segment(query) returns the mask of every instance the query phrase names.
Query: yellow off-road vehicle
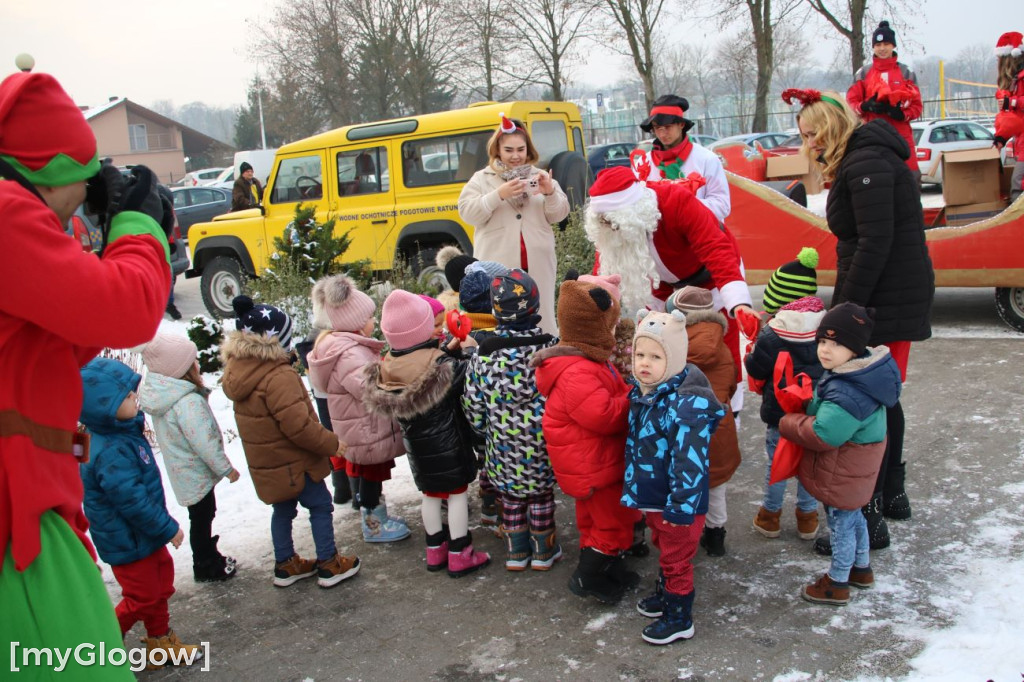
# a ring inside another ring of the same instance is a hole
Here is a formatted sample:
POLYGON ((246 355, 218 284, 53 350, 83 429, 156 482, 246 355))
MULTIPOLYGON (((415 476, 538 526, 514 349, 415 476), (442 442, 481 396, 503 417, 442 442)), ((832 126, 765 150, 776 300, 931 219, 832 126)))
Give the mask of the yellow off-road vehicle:
POLYGON ((241 292, 243 276, 256 277, 265 269, 275 251, 274 238, 282 235, 299 202, 315 206, 318 221, 334 216, 338 233, 348 231, 353 242, 343 257, 346 262, 369 259, 375 270, 388 271, 398 256, 407 259, 421 276, 430 276, 436 251, 446 244, 456 244, 467 253, 472 253, 472 228, 458 219, 457 202, 463 184, 488 162, 486 143, 498 124, 500 114, 523 120, 542 156, 538 165, 549 170, 566 192, 573 208, 584 201, 590 177, 584 153, 582 122, 576 105, 562 102, 488 102, 458 110, 344 127, 279 147, 260 208, 230 213, 189 228, 192 268, 185 276, 200 277, 203 301, 211 314, 225 318, 232 315, 231 300, 241 292))

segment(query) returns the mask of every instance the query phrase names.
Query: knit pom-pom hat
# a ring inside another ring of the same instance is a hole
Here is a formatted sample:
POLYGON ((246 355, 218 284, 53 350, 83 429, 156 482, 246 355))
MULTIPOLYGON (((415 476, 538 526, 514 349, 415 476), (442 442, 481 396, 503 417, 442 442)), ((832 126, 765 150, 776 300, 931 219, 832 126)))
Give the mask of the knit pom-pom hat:
POLYGON ((376 306, 372 298, 358 289, 353 281, 345 275, 336 275, 323 278, 315 284, 312 291, 313 324, 316 328, 344 332, 357 332, 363 329, 376 310, 376 306))
POLYGON ((800 250, 796 259, 784 264, 772 273, 763 295, 763 307, 766 312, 773 314, 782 306, 799 298, 807 296, 813 296, 817 291, 816 270, 819 260, 819 255, 815 248, 805 247, 800 250))
POLYGON ((274 306, 267 304, 256 305, 250 297, 241 294, 232 300, 232 306, 236 314, 236 329, 245 332, 258 334, 269 337, 275 337, 284 349, 287 350, 291 347, 292 323, 290 316, 282 310, 274 306))

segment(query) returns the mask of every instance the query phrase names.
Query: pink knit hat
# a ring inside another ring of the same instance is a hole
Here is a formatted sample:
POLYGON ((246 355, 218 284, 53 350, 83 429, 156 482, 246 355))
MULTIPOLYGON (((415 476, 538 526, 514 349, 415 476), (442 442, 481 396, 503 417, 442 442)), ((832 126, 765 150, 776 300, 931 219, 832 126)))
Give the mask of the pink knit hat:
POLYGON ((353 281, 345 275, 336 275, 321 279, 314 286, 312 292, 313 314, 313 325, 318 328, 344 332, 354 332, 362 330, 375 311, 376 305, 368 295, 358 289, 353 281))
POLYGON ((397 288, 383 302, 380 327, 391 349, 402 350, 414 347, 430 340, 434 335, 434 320, 435 316, 429 303, 419 296, 397 288))
POLYGON ((154 339, 141 347, 141 354, 144 363, 150 372, 173 378, 180 378, 184 376, 197 360, 197 346, 186 337, 167 333, 158 333, 154 339))
POLYGON ((610 275, 579 275, 578 281, 597 285, 607 290, 615 301, 621 302, 621 293, 619 287, 621 283, 621 276, 618 274, 610 275))
POLYGON ((420 298, 424 299, 430 305, 432 312, 435 317, 445 311, 445 306, 438 300, 429 296, 423 294, 419 294, 420 298))

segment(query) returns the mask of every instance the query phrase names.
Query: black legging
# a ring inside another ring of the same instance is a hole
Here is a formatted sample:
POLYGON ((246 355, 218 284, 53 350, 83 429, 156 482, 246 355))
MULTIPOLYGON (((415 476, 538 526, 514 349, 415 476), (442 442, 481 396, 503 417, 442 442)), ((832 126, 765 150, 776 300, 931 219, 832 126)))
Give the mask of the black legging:
POLYGON ((887 441, 882 463, 876 480, 875 495, 882 494, 888 471, 901 465, 905 427, 905 418, 901 403, 898 401, 893 407, 886 409, 887 441))
POLYGON ((201 564, 212 560, 218 556, 218 552, 212 538, 212 525, 216 510, 215 490, 211 488, 208 494, 198 502, 188 507, 190 526, 189 538, 195 564, 201 564))

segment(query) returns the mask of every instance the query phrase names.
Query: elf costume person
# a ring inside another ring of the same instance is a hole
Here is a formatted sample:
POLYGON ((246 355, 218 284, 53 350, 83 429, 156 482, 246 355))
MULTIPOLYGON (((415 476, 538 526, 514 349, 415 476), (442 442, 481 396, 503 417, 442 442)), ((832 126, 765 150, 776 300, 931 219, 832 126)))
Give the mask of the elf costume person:
MULTIPOLYGON (((130 347, 152 339, 164 312, 171 282, 166 235, 161 226, 165 211, 149 169, 135 171, 137 182, 105 211, 110 226, 101 259, 85 251, 63 229, 86 196, 86 182, 100 171, 95 137, 79 109, 51 75, 19 72, 0 82, 0 212, 5 217, 0 233, 0 271, 4 274, 0 297, 0 546, 4 554, 0 570, 0 638, 24 648, 72 648, 86 642, 112 649, 123 647, 119 626, 100 574, 82 510, 83 492, 78 455, 88 451, 75 435, 82 402, 81 368, 104 347, 130 347)), ((134 679, 127 666, 77 667, 73 656, 61 679, 134 679)), ((0 658, 0 671, 22 663, 17 651, 5 646, 0 658)), ((102 176, 110 183, 121 178, 120 172, 110 167, 102 176)))
POLYGON ((1022 44, 1024 37, 1020 32, 1008 32, 999 37, 994 51, 998 59, 997 85, 998 89, 996 94, 998 111, 995 121, 995 145, 1001 149, 1012 138, 1014 142, 1012 150, 1017 161, 1010 182, 1010 201, 1015 201, 1024 190, 1024 48, 1022 44))
POLYGON ((727 179, 721 162, 717 155, 700 145, 695 145, 686 134, 695 124, 684 116, 690 105, 685 98, 674 95, 663 95, 654 102, 648 118, 639 125, 644 133, 655 137, 652 150, 648 156, 647 174, 644 180, 682 180, 695 173, 704 179, 706 183, 695 192, 697 198, 709 208, 718 220, 724 222, 731 210, 730 194, 727 179))
POLYGON ((920 176, 910 122, 920 117, 923 109, 921 94, 916 84, 916 75, 904 64, 897 61, 895 34, 887 21, 882 21, 872 34, 873 60, 871 66, 862 66, 855 75, 855 81, 846 94, 847 102, 865 123, 880 118, 890 123, 907 143, 910 149, 910 154, 906 161, 909 168, 920 176))

